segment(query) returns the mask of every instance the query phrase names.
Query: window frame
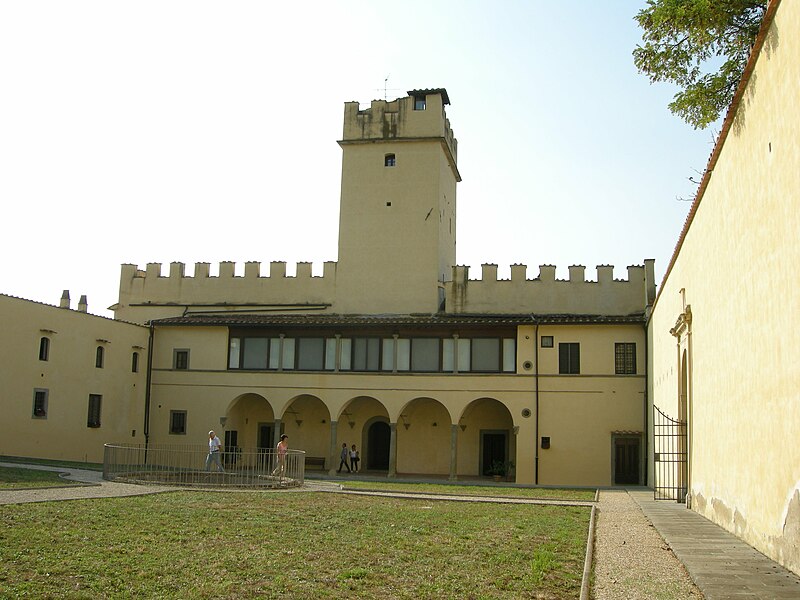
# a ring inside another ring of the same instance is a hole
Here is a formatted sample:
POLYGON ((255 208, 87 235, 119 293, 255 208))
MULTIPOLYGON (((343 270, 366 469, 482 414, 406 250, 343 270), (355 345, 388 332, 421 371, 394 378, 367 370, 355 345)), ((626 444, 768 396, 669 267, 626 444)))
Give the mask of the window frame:
POLYGON ((88 406, 87 423, 87 428, 101 428, 102 401, 102 394, 89 394, 88 406))
POLYGON ((580 342, 559 342, 559 374, 573 375, 577 375, 581 373, 580 366, 580 342))
POLYGON ((615 352, 614 356, 615 370, 616 375, 637 375, 636 342, 615 342, 615 352))
POLYGON ((48 415, 49 394, 49 390, 45 388, 34 388, 33 395, 32 418, 35 419, 47 419, 48 415), (42 407, 38 409, 40 414, 37 414, 37 404, 39 404, 39 396, 41 393, 41 403, 42 407))
POLYGON ((104 368, 105 356, 105 348, 101 345, 96 346, 95 364, 95 368, 100 368, 100 369, 104 368))
POLYGON ((179 370, 184 371, 189 370, 190 358, 190 350, 187 348, 173 348, 173 370, 179 370), (185 357, 185 360, 182 358, 185 357))
POLYGON ((40 337, 39 354, 39 361, 49 361, 50 345, 51 342, 49 337, 45 336, 40 337))
POLYGON ((387 167, 395 167, 396 165, 396 154, 394 153, 386 153, 384 156, 384 166, 387 167))
POLYGON ((185 410, 170 410, 169 435, 186 435, 187 431, 187 418, 188 412, 185 410), (176 423, 176 417, 182 416, 182 427, 178 428, 175 427, 176 423))
POLYGON ((139 373, 139 352, 133 350, 131 360, 131 373, 139 373))

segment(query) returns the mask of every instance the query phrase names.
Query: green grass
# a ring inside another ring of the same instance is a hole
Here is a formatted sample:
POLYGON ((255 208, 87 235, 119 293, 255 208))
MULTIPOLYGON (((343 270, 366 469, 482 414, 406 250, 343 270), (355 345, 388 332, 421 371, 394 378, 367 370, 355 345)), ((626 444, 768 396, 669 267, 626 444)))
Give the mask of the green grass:
POLYGON ((69 468, 102 471, 103 467, 103 463, 95 463, 44 459, 20 457, 0 456, 0 462, 12 463, 31 464, 46 466, 63 467, 69 468))
POLYGON ((30 488, 37 487, 59 487, 76 485, 76 482, 66 480, 60 477, 58 472, 46 471, 7 467, 0 467, 0 489, 30 488))
POLYGON ((590 511, 577 507, 475 504, 353 496, 332 493, 180 492, 138 497, 0 506, 0 597, 94 598, 99 597, 292 598, 542 598, 547 599, 578 598, 590 511))
POLYGON ((545 499, 574 500, 591 501, 595 498, 595 489, 522 488, 514 487, 468 485, 438 484, 402 482, 344 481, 333 480, 342 485, 344 489, 361 490, 399 491, 413 493, 429 493, 451 495, 494 496, 545 499))

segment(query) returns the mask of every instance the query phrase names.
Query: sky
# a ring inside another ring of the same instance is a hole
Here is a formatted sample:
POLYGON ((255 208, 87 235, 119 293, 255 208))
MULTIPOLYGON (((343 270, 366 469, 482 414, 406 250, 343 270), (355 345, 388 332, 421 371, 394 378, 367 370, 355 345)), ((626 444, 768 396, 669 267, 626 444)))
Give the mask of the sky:
POLYGON ((585 265, 587 279, 596 279, 596 265, 614 264, 616 278, 627 278, 626 267, 653 257, 660 283, 693 198, 711 152, 718 126, 698 132, 666 109, 675 89, 665 84, 653 85, 635 69, 631 53, 642 37, 633 17, 646 1, 459 0, 240 2, 176 1, 50 1, 0 2, 0 205, 2 209, 0 293, 57 305, 63 289, 70 290, 73 306, 86 293, 90 312, 106 316, 117 299, 121 264, 162 263, 165 275, 172 261, 184 262, 190 276, 196 262, 236 262, 240 274, 246 261, 261 261, 264 275, 271 261, 286 261, 290 275, 296 262, 314 262, 314 274, 322 274, 322 262, 336 260, 344 102, 401 97, 413 89, 446 87, 451 101, 446 112, 458 141, 457 263, 471 266, 471 278, 480 278, 480 264, 497 263, 501 277, 508 277, 510 264, 528 264, 528 279, 538 277, 539 264, 557 265, 557 278, 568 278, 568 265, 585 265))

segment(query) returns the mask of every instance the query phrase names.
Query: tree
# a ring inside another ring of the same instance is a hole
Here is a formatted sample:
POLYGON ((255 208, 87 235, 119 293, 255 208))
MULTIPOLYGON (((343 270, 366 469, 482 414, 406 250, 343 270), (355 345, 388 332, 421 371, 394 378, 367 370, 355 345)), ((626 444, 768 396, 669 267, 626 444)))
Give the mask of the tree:
POLYGON ((702 129, 717 120, 730 104, 742 75, 767 6, 768 0, 647 0, 647 7, 640 10, 635 19, 643 30, 643 45, 638 45, 633 52, 634 62, 640 73, 647 75, 651 82, 671 82, 682 88, 668 105, 670 110, 695 128, 702 129))

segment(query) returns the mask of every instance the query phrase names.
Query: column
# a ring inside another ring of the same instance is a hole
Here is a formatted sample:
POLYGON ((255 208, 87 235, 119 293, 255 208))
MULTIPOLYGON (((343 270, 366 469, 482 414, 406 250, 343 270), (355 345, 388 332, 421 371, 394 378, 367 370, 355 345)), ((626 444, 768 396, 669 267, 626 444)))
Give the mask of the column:
POLYGON ((329 470, 328 472, 330 476, 336 475, 336 466, 339 464, 337 432, 338 426, 338 421, 330 420, 330 433, 329 456, 328 460, 329 462, 329 470))
POLYGON ((282 421, 281 419, 275 419, 273 429, 273 443, 272 447, 274 450, 280 440, 282 421))
POLYGON ((450 460, 450 467, 449 480, 453 481, 457 480, 457 439, 459 426, 456 424, 451 424, 450 460))
POLYGON ((390 422, 390 437, 389 460, 389 465, 388 478, 392 478, 396 477, 397 451, 397 434, 396 432, 397 422, 390 422))

